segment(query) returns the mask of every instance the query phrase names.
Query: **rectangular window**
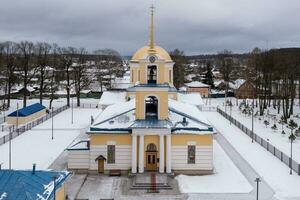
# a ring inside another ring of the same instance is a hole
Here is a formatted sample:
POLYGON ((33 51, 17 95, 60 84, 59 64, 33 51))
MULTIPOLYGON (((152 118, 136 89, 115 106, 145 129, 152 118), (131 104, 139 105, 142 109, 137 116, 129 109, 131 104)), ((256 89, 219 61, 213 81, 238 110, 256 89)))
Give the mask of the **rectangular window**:
POLYGON ((188 145, 188 161, 187 159, 188 163, 189 164, 195 164, 195 153, 196 147, 193 145, 188 145))
POLYGON ((172 72, 173 71, 169 70, 169 83, 173 82, 172 81, 172 72))
POLYGON ((140 70, 138 70, 138 81, 140 81, 140 70))
POLYGON ((133 82, 134 74, 133 72, 135 71, 131 70, 131 82, 133 82))
POLYGON ((115 145, 108 145, 107 148, 107 163, 110 164, 114 164, 115 162, 115 145))

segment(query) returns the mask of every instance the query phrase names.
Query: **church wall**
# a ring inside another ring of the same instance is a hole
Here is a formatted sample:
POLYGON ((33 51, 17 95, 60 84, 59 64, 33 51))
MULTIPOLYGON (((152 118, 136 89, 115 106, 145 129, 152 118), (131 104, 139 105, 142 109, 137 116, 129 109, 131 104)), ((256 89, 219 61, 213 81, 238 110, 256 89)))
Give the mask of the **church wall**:
POLYGON ((90 154, 88 150, 70 150, 72 151, 68 151, 68 169, 89 169, 89 163, 90 157, 89 159, 90 154))
POLYGON ((212 170, 213 168, 213 136, 211 135, 193 135, 185 134, 183 135, 172 135, 171 141, 172 147, 171 151, 172 159, 172 169, 175 170, 212 170), (188 145, 195 145, 196 147, 196 155, 195 164, 188 164, 188 145))
POLYGON ((172 150, 172 169, 175 170, 212 170, 213 168, 213 147, 211 146, 201 146, 197 145, 196 148, 196 155, 195 164, 188 164, 188 146, 187 144, 183 146, 172 146, 171 152, 172 150))
POLYGON ((186 145, 189 141, 193 141, 196 142, 196 145, 205 146, 211 146, 213 143, 213 135, 210 134, 206 135, 189 134, 185 134, 175 135, 173 133, 171 140, 172 146, 179 146, 186 145))
POLYGON ((130 134, 98 134, 96 135, 91 135, 90 138, 90 151, 89 158, 90 170, 97 170, 98 168, 98 163, 94 161, 99 155, 103 155, 106 159, 107 157, 107 145, 111 144, 115 145, 115 163, 113 164, 108 164, 106 161, 104 164, 104 170, 117 169, 126 170, 131 168, 131 147, 132 139, 130 134))
POLYGON ((99 134, 95 135, 91 135, 90 138, 90 144, 93 145, 100 145, 107 144, 107 142, 112 141, 116 142, 117 145, 131 145, 131 135, 129 134, 99 134))
MULTIPOLYGON (((131 145, 116 145, 115 148, 115 163, 111 164, 108 164, 105 160, 104 165, 104 170, 119 169, 123 170, 127 170, 131 168, 131 145)), ((90 150, 90 170, 97 170, 98 168, 98 164, 95 160, 99 155, 103 155, 106 159, 107 157, 107 145, 91 145, 90 150)), ((109 143, 109 144, 113 144, 113 140, 109 143)))

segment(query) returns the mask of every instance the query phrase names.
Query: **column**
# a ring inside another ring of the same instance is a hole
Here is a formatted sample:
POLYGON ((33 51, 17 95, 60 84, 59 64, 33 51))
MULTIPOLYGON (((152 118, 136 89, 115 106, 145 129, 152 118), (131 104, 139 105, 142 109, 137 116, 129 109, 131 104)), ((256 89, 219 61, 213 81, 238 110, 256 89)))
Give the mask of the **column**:
POLYGON ((132 165, 131 163, 132 168, 132 172, 133 174, 137 173, 137 135, 132 135, 132 165))
POLYGON ((166 138, 166 171, 167 173, 171 173, 171 168, 172 170, 171 165, 172 158, 171 151, 171 135, 167 135, 166 138))
POLYGON ((139 138, 140 138, 139 141, 139 173, 143 173, 144 171, 144 135, 140 135, 139 138))
POLYGON ((159 171, 160 173, 164 173, 164 135, 160 135, 160 139, 159 154, 159 158, 160 156, 159 161, 159 171))

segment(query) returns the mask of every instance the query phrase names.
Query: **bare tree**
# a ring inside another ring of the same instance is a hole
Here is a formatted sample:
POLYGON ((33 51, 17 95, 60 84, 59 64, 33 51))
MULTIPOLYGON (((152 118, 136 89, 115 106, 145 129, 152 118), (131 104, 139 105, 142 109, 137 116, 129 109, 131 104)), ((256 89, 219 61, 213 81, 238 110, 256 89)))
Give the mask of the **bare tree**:
POLYGON ((74 80, 75 85, 75 89, 77 100, 77 106, 80 106, 80 92, 83 91, 81 90, 89 85, 90 85, 92 78, 88 76, 87 71, 86 59, 85 58, 87 54, 87 52, 84 48, 80 48, 78 52, 78 63, 75 64, 73 68, 74 70, 74 76, 75 82, 74 80))
POLYGON ((51 50, 51 45, 50 45, 47 43, 40 42, 35 45, 35 50, 37 63, 37 67, 39 74, 39 95, 40 103, 42 104, 43 99, 43 95, 45 88, 45 79, 47 78, 46 75, 45 70, 49 63, 49 54, 51 50))

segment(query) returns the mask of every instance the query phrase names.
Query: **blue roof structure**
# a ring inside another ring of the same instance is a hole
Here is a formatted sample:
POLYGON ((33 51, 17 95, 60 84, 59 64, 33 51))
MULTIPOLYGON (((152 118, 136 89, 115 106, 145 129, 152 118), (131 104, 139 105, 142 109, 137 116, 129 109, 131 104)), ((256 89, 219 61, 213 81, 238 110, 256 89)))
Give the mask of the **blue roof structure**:
POLYGON ((10 117, 16 117, 18 115, 20 117, 25 117, 40 111, 46 108, 46 107, 39 103, 34 103, 36 104, 33 104, 24 108, 22 108, 13 112, 8 115, 10 117))
POLYGON ((58 189, 62 187, 67 178, 70 176, 70 172, 64 171, 60 172, 52 171, 38 171, 40 170, 34 172, 30 170, 0 170, 0 200, 31 200, 40 199, 49 200, 54 198, 54 177, 56 177, 55 182, 55 190, 58 191, 58 189))

